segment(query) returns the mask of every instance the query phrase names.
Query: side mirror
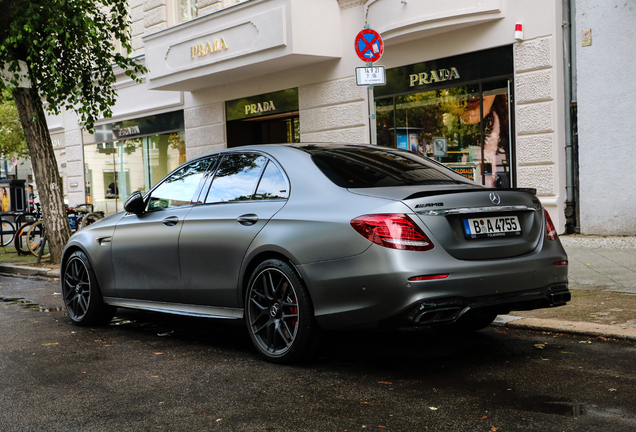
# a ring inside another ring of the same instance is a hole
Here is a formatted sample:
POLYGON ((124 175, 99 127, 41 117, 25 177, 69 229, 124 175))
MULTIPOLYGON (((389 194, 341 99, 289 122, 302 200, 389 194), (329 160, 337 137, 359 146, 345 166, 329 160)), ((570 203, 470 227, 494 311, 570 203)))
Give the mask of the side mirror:
POLYGON ((141 192, 137 190, 132 193, 125 202, 124 207, 125 211, 139 215, 144 212, 145 207, 145 203, 141 192))

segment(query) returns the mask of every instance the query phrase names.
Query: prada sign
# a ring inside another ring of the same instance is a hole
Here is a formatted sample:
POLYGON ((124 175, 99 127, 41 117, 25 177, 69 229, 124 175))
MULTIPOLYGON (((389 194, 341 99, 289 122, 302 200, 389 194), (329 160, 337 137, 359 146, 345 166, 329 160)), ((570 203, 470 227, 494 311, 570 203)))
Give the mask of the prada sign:
POLYGON ((211 44, 209 41, 204 44, 202 43, 197 45, 191 46, 190 50, 191 58, 195 60, 195 57, 202 57, 207 55, 216 53, 224 49, 227 50, 228 48, 224 38, 222 37, 219 39, 214 39, 211 44))
POLYGON ((410 93, 454 86, 458 86, 494 78, 507 78, 514 74, 513 54, 512 45, 511 45, 435 60, 405 66, 386 70, 386 86, 375 87, 375 97, 377 98, 393 95, 410 93))
POLYGON ((298 111, 298 89, 294 88, 276 92, 229 101, 226 102, 226 120, 228 121, 245 119, 275 114, 279 114, 298 111))
POLYGON ((428 72, 421 72, 418 74, 412 74, 409 76, 410 80, 410 88, 419 85, 428 84, 451 80, 460 78, 457 68, 453 67, 449 69, 442 69, 435 71, 435 70, 428 72))

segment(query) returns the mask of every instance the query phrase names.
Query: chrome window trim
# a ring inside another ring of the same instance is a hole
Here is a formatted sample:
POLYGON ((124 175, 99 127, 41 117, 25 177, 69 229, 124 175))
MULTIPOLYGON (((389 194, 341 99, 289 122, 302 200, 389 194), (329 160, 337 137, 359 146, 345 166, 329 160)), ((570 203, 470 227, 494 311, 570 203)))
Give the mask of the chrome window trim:
POLYGON ((485 207, 463 208, 459 208, 439 210, 434 210, 416 211, 417 215, 432 216, 445 216, 461 214, 486 213, 499 212, 529 211, 536 211, 540 210, 540 207, 536 207, 524 205, 517 205, 513 206, 493 206, 485 207))

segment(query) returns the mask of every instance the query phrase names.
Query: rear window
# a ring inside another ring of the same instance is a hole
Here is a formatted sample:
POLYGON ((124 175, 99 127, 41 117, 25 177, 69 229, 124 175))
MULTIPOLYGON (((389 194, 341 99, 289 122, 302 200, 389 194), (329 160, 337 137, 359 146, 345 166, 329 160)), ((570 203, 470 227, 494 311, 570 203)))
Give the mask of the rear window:
POLYGON ((361 188, 384 187, 414 185, 468 184, 475 184, 451 170, 424 157, 408 152, 393 151, 385 148, 353 147, 339 147, 332 149, 326 149, 312 153, 312 159, 319 169, 333 182, 337 185, 344 188, 361 188))

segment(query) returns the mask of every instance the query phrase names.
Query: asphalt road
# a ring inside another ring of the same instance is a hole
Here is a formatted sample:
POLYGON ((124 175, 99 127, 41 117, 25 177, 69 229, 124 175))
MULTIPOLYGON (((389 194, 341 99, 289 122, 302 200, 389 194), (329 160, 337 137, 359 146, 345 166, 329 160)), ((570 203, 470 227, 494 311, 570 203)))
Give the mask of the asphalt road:
POLYGON ((0 276, 0 432, 25 431, 380 431, 619 431, 636 430, 636 343, 492 327, 467 337, 447 337, 423 331, 375 331, 328 333, 320 357, 299 366, 278 366, 259 360, 243 327, 220 323, 123 310, 109 327, 83 328, 70 325, 63 311, 58 282, 0 276))

